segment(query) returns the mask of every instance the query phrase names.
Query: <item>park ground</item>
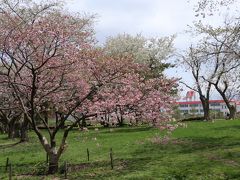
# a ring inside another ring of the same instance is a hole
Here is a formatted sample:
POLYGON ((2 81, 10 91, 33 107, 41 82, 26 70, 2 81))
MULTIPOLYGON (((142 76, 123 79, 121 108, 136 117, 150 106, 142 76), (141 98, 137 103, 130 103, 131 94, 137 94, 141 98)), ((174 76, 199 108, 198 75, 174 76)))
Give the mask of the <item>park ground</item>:
MULTIPOLYGON (((169 142, 162 141, 158 138, 162 135, 159 130, 145 126, 141 127, 107 128, 97 129, 93 128, 84 132, 77 130, 72 131, 68 139, 68 146, 60 161, 61 166, 65 161, 69 164, 68 179, 158 179, 179 180, 184 179, 200 180, 207 179, 211 180, 226 179, 240 179, 240 120, 218 120, 214 122, 188 122, 186 127, 181 127, 174 131, 169 142), (111 147, 113 150, 113 170, 111 170, 109 153, 111 147), (87 147, 89 150, 89 162, 87 159, 87 147)), ((60 173, 55 176, 49 176, 47 177, 42 175, 45 171, 46 164, 45 162, 46 156, 42 148, 33 133, 30 133, 30 142, 21 144, 18 144, 16 140, 11 141, 7 140, 5 135, 0 135, 0 179, 8 179, 8 175, 5 171, 6 158, 9 157, 11 163, 12 163, 14 179, 63 179, 64 175, 60 173)))

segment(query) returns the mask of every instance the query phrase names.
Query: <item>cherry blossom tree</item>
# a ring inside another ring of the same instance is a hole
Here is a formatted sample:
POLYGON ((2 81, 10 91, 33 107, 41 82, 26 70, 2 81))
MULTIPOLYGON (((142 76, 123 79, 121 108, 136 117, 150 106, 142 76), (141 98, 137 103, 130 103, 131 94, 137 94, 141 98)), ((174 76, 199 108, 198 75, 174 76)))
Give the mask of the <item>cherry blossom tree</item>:
POLYGON ((151 78, 157 77, 162 75, 164 70, 173 66, 168 60, 174 55, 175 50, 173 42, 176 36, 163 37, 159 38, 146 38, 139 34, 139 35, 134 36, 127 34, 120 34, 115 37, 109 37, 105 44, 105 51, 111 56, 116 56, 120 57, 126 55, 131 56, 135 62, 146 65, 152 71, 148 71, 148 76, 151 78))
POLYGON ((176 79, 168 79, 164 76, 150 77, 146 78, 143 74, 144 71, 149 71, 150 67, 142 63, 136 62, 129 54, 122 56, 110 56, 102 49, 96 47, 92 23, 95 17, 89 16, 73 15, 65 11, 63 12, 58 4, 54 3, 42 4, 38 5, 29 1, 22 2, 18 1, 12 4, 7 1, 3 1, 1 8, 0 19, 2 26, 0 26, 0 50, 1 54, 0 58, 2 66, 0 75, 1 79, 1 83, 5 83, 11 90, 15 102, 32 128, 49 157, 49 167, 48 171, 51 175, 57 172, 59 160, 66 147, 66 140, 70 131, 80 122, 87 118, 95 116, 103 112, 110 111, 119 106, 128 107, 125 111, 129 117, 136 117, 138 113, 143 120, 150 121, 154 124, 160 127, 170 127, 169 123, 170 119, 171 106, 174 102, 173 87, 176 87, 176 79), (47 113, 49 109, 56 114, 56 123, 54 127, 50 127, 47 120, 47 113), (56 137, 62 127, 63 135, 60 142, 56 142, 56 137), (39 127, 38 121, 44 126, 47 132, 48 136, 44 135, 43 131, 39 127), (69 116, 75 117, 74 121, 68 121, 69 116), (70 122, 65 127, 65 121, 70 122))
POLYGON ((55 137, 57 133, 69 116, 83 101, 91 96, 95 92, 98 85, 92 81, 93 85, 87 83, 88 79, 84 71, 78 72, 82 69, 86 69, 87 63, 88 58, 94 59, 95 55, 88 52, 91 48, 94 41, 92 37, 93 33, 91 25, 92 17, 86 17, 74 16, 61 12, 56 9, 56 4, 49 4, 38 6, 32 5, 29 3, 24 5, 18 2, 13 7, 10 3, 6 2, 2 9, 1 17, 1 21, 5 25, 0 27, 1 35, 0 34, 1 44, 1 59, 3 70, 1 76, 14 92, 15 100, 19 103, 22 110, 49 156, 49 173, 56 173, 58 166, 58 161, 65 147, 65 142, 68 132, 73 128, 75 123, 65 130, 63 139, 58 149, 56 147, 55 137), (42 115, 45 108, 46 103, 50 104, 59 113, 65 113, 57 124, 53 131, 51 130, 42 115), (50 142, 45 137, 42 132, 38 129, 37 122, 37 116, 48 130, 50 142), (22 8, 24 9, 24 14, 20 13, 22 8))
MULTIPOLYGON (((124 116, 134 113, 129 113, 133 108, 135 114, 140 118, 143 111, 139 112, 138 113, 136 109, 140 103, 143 103, 143 99, 146 100, 147 93, 143 93, 143 89, 141 89, 139 85, 137 89, 137 84, 142 84, 146 85, 148 79, 154 81, 163 79, 167 80, 164 75, 163 71, 168 68, 173 66, 168 61, 169 58, 173 56, 174 50, 173 44, 174 36, 168 37, 147 39, 141 35, 132 36, 127 34, 120 34, 115 37, 109 37, 106 42, 104 49, 107 55, 114 58, 120 59, 121 62, 127 56, 131 58, 133 63, 137 63, 138 65, 137 69, 135 72, 139 73, 138 78, 132 79, 132 82, 135 82, 134 88, 132 88, 133 92, 129 91, 131 86, 129 83, 126 87, 124 83, 121 84, 125 87, 124 88, 120 85, 116 86, 119 88, 112 88, 117 92, 113 92, 118 95, 116 100, 121 102, 121 99, 128 100, 130 102, 120 103, 116 103, 116 106, 109 112, 115 111, 116 116, 119 125, 123 125, 124 116), (124 91, 127 86, 128 90, 124 91), (131 96, 134 99, 130 99, 131 96), (123 97, 130 97, 126 98, 123 97)), ((135 77, 132 74, 131 77, 135 77)), ((170 89, 174 89, 172 88, 169 86, 170 89)), ((123 80, 126 81, 126 79, 123 80)))
MULTIPOLYGON (((173 91, 176 87, 176 79, 168 79, 162 76, 157 78, 153 78, 149 79, 144 77, 141 72, 147 72, 152 70, 146 66, 141 64, 135 63, 133 59, 123 59, 117 62, 125 66, 122 67, 129 67, 131 68, 124 72, 127 72, 110 83, 109 82, 107 86, 103 87, 95 97, 93 101, 93 105, 90 106, 93 111, 103 115, 108 114, 115 115, 115 125, 122 125, 125 118, 132 121, 136 121, 141 120, 141 122, 145 121, 147 123, 157 126, 163 125, 165 121, 169 121, 172 110, 173 104, 175 101, 176 97, 173 91)), ((115 58, 112 63, 116 62, 115 58)), ((115 65, 113 66, 117 67, 116 63, 115 65)))

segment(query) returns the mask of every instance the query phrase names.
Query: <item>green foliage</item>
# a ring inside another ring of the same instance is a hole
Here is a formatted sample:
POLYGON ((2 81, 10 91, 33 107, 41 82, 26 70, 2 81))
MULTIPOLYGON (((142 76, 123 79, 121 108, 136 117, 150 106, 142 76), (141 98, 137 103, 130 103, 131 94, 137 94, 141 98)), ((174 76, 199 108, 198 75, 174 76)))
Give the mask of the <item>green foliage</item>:
MULTIPOLYGON (((69 141, 69 146, 61 160, 61 165, 65 160, 76 165, 70 166, 69 179, 170 179, 193 179, 207 179, 211 180, 218 179, 238 179, 240 176, 239 168, 240 162, 240 145, 239 141, 240 135, 240 120, 218 120, 214 122, 189 122, 186 128, 178 128, 172 135, 172 139, 167 143, 163 143, 156 141, 152 141, 152 138, 160 136, 159 130, 148 127, 136 127, 132 128, 126 127, 122 128, 91 130, 87 132, 78 131, 74 131, 70 134, 69 141), (109 149, 113 147, 114 163, 114 169, 111 171, 109 156, 109 149), (87 155, 86 150, 88 147, 90 151, 90 162, 87 162, 87 155), (78 166, 75 164, 82 164, 78 166)), ((18 144, 12 147, 8 147, 0 146, 1 150, 0 159, 0 166, 5 165, 6 157, 9 157, 15 168, 14 174, 22 174, 30 170, 20 168, 20 164, 27 164, 31 167, 38 163, 42 172, 42 161, 45 155, 36 138, 31 133, 31 142, 23 144, 18 144)), ((23 179, 43 179, 43 176, 22 176, 23 179)), ((7 179, 7 174, 2 173, 4 169, 0 169, 0 179, 7 179)), ((0 140, 1 144, 9 143, 2 134, 0 140)), ((63 174, 57 174, 58 177, 63 178, 63 174)), ((54 178, 51 176, 46 179, 54 178)))

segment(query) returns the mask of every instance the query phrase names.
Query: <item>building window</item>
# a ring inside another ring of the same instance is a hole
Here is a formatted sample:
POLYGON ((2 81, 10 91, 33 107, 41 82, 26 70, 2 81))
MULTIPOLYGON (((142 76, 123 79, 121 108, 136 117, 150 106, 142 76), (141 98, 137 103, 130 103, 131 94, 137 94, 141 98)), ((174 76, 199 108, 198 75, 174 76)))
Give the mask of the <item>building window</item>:
POLYGON ((190 107, 198 107, 198 104, 191 104, 190 107))
POLYGON ((180 107, 188 107, 188 105, 186 104, 181 104, 180 107))
POLYGON ((188 114, 188 110, 182 110, 180 111, 184 114, 188 114))
POLYGON ((220 103, 210 103, 210 106, 220 106, 220 103))

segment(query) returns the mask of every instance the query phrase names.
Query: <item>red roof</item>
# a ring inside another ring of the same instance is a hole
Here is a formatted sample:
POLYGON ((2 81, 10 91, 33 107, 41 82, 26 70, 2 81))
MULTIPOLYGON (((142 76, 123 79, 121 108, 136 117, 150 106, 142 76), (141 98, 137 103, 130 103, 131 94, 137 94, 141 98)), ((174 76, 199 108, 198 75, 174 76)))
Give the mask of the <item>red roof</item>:
POLYGON ((186 98, 192 98, 195 94, 195 92, 193 91, 188 91, 186 95, 186 98))
MULTIPOLYGON (((180 102, 175 102, 178 104, 201 104, 201 101, 182 101, 180 102)), ((224 103, 224 100, 209 100, 209 103, 224 103)), ((234 102, 236 101, 232 101, 230 102, 234 102)))

